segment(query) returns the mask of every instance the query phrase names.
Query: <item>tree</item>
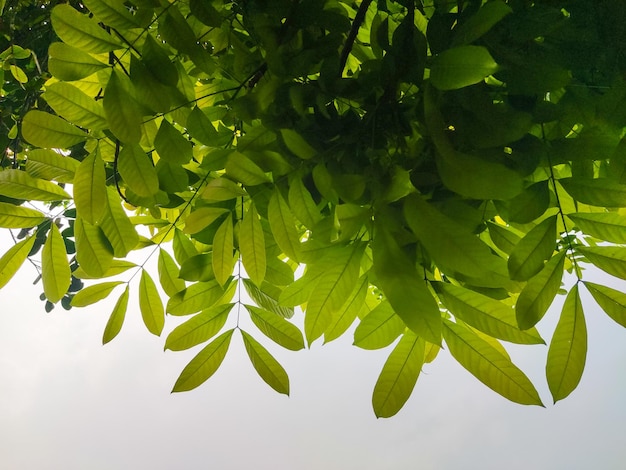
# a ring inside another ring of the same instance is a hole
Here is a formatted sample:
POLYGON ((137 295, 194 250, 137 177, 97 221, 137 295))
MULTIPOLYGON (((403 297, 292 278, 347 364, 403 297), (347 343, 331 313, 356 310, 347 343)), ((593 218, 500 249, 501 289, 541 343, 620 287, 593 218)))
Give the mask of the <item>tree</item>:
POLYGON ((167 315, 188 317, 165 340, 165 349, 179 351, 205 344, 177 379, 173 391, 191 390, 206 381, 219 367, 233 339, 242 343, 261 378, 281 394, 290 392, 287 372, 256 338, 263 334, 284 348, 297 351, 323 337, 325 343, 343 336, 355 322, 354 345, 369 350, 395 344, 373 390, 373 408, 378 417, 394 416, 410 396, 424 362, 434 361, 443 344, 460 364, 498 394, 520 404, 542 405, 534 385, 511 361, 501 342, 545 344, 535 327, 561 291, 564 270, 577 278, 567 297, 547 353, 546 378, 555 402, 569 395, 581 380, 587 351, 585 317, 579 292, 584 286, 610 318, 626 327, 626 294, 583 278, 587 263, 626 280, 625 78, 626 6, 622 1, 426 0, 311 0, 243 1, 87 0, 77 3, 35 0, 0 3, 3 13, 3 112, 3 156, 0 174, 0 226, 15 231, 15 243, 0 259, 0 286, 4 286, 28 259, 39 270, 46 307, 85 307, 117 294, 102 342, 110 342, 121 330, 130 299, 137 299, 147 331, 161 336, 167 315), (297 306, 305 312, 303 333, 291 321, 297 306), (158 258, 158 272, 148 272, 146 261, 158 258))

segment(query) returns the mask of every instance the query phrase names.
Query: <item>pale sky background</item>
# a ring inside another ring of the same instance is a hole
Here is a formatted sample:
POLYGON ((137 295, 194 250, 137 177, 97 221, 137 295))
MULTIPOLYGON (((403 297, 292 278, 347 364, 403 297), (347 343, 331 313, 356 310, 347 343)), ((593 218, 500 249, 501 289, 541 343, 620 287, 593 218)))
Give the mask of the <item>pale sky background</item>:
MULTIPOLYGON (((163 352, 164 337, 178 323, 169 318, 162 338, 150 335, 143 326, 133 293, 121 335, 106 346, 101 345, 102 332, 120 289, 99 305, 66 311, 59 306, 48 314, 39 298, 41 285, 32 286, 35 271, 28 266, 0 292, 0 470, 203 469, 311 470, 462 469, 605 470, 626 468, 626 333, 589 300, 585 301, 589 340, 587 367, 580 386, 569 398, 553 406, 544 376, 546 346, 507 347, 516 362, 536 384, 546 408, 513 405, 481 384, 443 351, 434 363, 426 366, 407 405, 392 419, 376 419, 371 408, 371 392, 389 350, 366 351, 353 347, 349 336, 322 347, 316 342, 311 349, 293 353, 264 341, 291 376, 291 398, 273 392, 255 373, 236 334, 221 369, 199 389, 181 394, 169 394, 178 374, 200 348, 184 352, 163 352)), ((562 297, 538 327, 548 342, 557 319, 562 297)), ((1 233, 0 253, 9 248, 5 234, 1 233)), ((623 280, 613 284, 625 288, 623 280)))

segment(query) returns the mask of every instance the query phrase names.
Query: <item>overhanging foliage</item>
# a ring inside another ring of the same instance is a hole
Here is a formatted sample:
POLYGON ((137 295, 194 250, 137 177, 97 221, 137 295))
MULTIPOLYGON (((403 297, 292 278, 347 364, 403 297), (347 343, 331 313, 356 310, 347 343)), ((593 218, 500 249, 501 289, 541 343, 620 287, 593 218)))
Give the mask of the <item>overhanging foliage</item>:
POLYGON ((443 344, 461 365, 498 394, 520 404, 543 404, 533 384, 510 359, 500 341, 531 345, 545 343, 535 328, 561 289, 564 270, 579 280, 568 293, 547 354, 547 381, 555 402, 572 393, 582 377, 587 347, 585 317, 579 293, 582 284, 612 319, 626 326, 626 296, 614 289, 582 279, 584 262, 626 280, 625 78, 626 6, 621 0, 528 2, 524 0, 396 1, 289 0, 236 2, 199 0, 85 0, 81 3, 3 2, 3 155, 0 177, 0 227, 19 230, 16 243, 0 259, 0 286, 4 286, 28 258, 40 269, 47 311, 60 301, 64 307, 83 307, 114 297, 102 342, 109 342, 121 331, 130 298, 136 299, 147 330, 160 336, 168 315, 189 317, 167 335, 164 348, 177 351, 204 345, 179 376, 173 391, 191 390, 204 382, 219 368, 233 340, 242 343, 260 377, 279 393, 289 393, 288 374, 256 338, 263 334, 287 350, 299 350, 323 337, 325 343, 343 336, 355 322, 354 345, 373 350, 395 344, 374 388, 373 405, 377 417, 397 414, 410 395, 424 363, 433 362, 443 344), (304 311, 303 333, 291 322, 298 306, 304 311), (150 257, 158 258, 158 273, 143 267, 150 257), (241 299, 244 289, 254 304, 241 299))

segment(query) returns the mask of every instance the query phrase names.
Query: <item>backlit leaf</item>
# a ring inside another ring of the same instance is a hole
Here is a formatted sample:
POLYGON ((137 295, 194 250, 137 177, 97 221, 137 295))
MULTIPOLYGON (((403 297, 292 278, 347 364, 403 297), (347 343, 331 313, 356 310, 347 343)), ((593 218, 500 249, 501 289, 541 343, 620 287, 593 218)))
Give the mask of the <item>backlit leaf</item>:
POLYGON ((263 290, 262 289, 266 283, 263 283, 259 289, 253 282, 248 279, 243 279, 242 281, 247 293, 258 306, 262 308, 285 318, 292 318, 294 314, 294 309, 279 304, 278 300, 263 290))
POLYGON ((25 261, 36 239, 36 236, 30 236, 12 246, 0 258, 0 288, 4 287, 9 282, 25 261))
POLYGON ((212 307, 223 295, 225 290, 214 280, 207 282, 198 282, 179 292, 170 298, 167 304, 167 312, 173 315, 185 315, 193 313, 212 307))
POLYGON ((145 325, 150 332, 156 336, 160 336, 164 325, 165 314, 159 293, 154 282, 148 273, 143 268, 139 284, 139 304, 142 317, 145 325))
POLYGON ((99 223, 100 227, 113 248, 115 257, 123 258, 138 245, 139 238, 134 226, 130 221, 125 211, 121 205, 120 198, 114 187, 107 187, 107 197, 103 216, 99 223))
POLYGON ((78 213, 84 220, 93 225, 97 223, 104 215, 107 202, 106 175, 103 161, 98 150, 92 152, 82 161, 77 169, 73 183, 74 199, 78 213))
POLYGON ((404 334, 387 359, 379 376, 373 391, 372 402, 376 416, 386 418, 393 416, 402 408, 410 396, 416 383, 424 361, 424 340, 415 335, 412 331, 408 330, 404 334))
POLYGON ((557 216, 555 215, 546 219, 532 229, 520 240, 511 253, 508 263, 509 272, 512 279, 522 281, 528 280, 542 270, 544 266, 544 262, 550 258, 556 248, 556 226, 557 216))
POLYGON ((605 207, 626 207, 626 186, 608 178, 598 178, 594 179, 579 177, 572 177, 558 180, 565 190, 577 201, 594 206, 605 207))
POLYGON ((104 109, 111 132, 122 142, 126 144, 138 144, 141 138, 141 133, 142 115, 138 105, 122 85, 121 78, 114 69, 106 87, 103 102, 104 109))
POLYGON ((234 230, 230 213, 217 230, 213 240, 213 251, 212 262, 214 275, 219 284, 223 286, 232 274, 235 266, 234 247, 234 230))
POLYGON ((49 180, 54 180, 60 183, 72 183, 74 178, 75 172, 80 163, 76 160, 70 157, 62 155, 54 150, 44 149, 33 149, 28 152, 28 158, 26 164, 26 170, 28 174, 34 178, 49 180))
POLYGON ((115 338, 120 331, 122 327, 127 309, 129 294, 129 286, 127 285, 124 291, 118 299, 108 320, 104 330, 102 342, 106 344, 115 338))
POLYGON ((626 294, 620 291, 604 286, 586 281, 584 281, 585 285, 596 301, 607 315, 622 326, 626 327, 626 294))
POLYGON ((578 285, 575 285, 568 294, 558 323, 551 341, 547 357, 546 374, 549 387, 555 403, 568 396, 577 386, 581 379, 585 364, 587 349, 587 333, 583 309, 579 294, 578 285))
POLYGON ((34 178, 24 171, 16 169, 6 169, 0 172, 0 195, 18 199, 44 201, 60 201, 72 198, 71 196, 56 184, 45 180, 34 178))
POLYGON ((51 227, 43 247, 42 256, 42 278, 45 296, 50 302, 55 303, 59 301, 66 294, 71 282, 71 272, 67 256, 65 244, 62 236, 57 225, 53 223, 51 227))
POLYGON ((214 222, 224 214, 228 212, 228 210, 220 207, 200 207, 189 214, 185 220, 184 232, 190 234, 194 234, 199 232, 206 228, 214 222))
POLYGON ((4 202, 0 202, 0 227, 5 228, 30 228, 38 225, 46 219, 46 216, 38 210, 28 208, 4 202))
POLYGON ((483 4, 481 8, 466 21, 459 26, 455 28, 455 33, 452 41, 452 45, 469 44, 482 36, 507 15, 514 11, 507 4, 500 0, 495 0, 483 4))
POLYGON ((262 333, 278 344, 289 350, 296 351, 303 349, 305 346, 302 334, 298 328, 283 317, 272 312, 250 305, 245 305, 253 322, 262 333))
POLYGON ((356 329, 354 335, 354 345, 364 349, 380 349, 388 346, 400 336, 405 331, 405 325, 401 318, 395 313, 391 305, 388 301, 383 301, 369 313, 365 317, 359 324, 356 329))
POLYGON ((140 196, 147 197, 151 196, 157 193, 159 189, 159 180, 155 169, 149 156, 136 144, 127 144, 121 149, 117 163, 117 167, 120 175, 131 191, 140 196))
POLYGON ((535 388, 523 372, 518 368, 506 357, 493 347, 470 330, 444 319, 443 336, 451 354, 461 365, 485 385, 509 400, 521 404, 543 406, 539 396, 535 388))
POLYGON ((580 212, 567 215, 579 228, 583 232, 601 240, 621 244, 626 244, 626 217, 620 214, 612 212, 596 213, 584 213, 580 212))
POLYGON ((436 87, 442 90, 452 90, 461 88, 481 82, 485 78, 498 70, 498 66, 486 48, 479 46, 473 46, 467 45, 453 48, 447 50, 435 57, 431 66, 430 79, 432 84, 436 87))
POLYGON ((287 204, 277 188, 276 188, 271 197, 268 208, 268 220, 275 240, 278 245, 289 258, 297 262, 299 258, 300 244, 299 236, 295 226, 295 220, 287 204))
POLYGON ((33 145, 46 148, 59 148, 63 149, 71 147, 86 140, 88 136, 85 132, 59 117, 42 111, 34 110, 30 110, 24 117, 22 124, 22 134, 27 141, 33 145))
POLYGON ((332 312, 332 318, 324 333, 324 344, 338 338, 345 333, 357 317, 362 308, 367 294, 368 284, 368 280, 365 274, 357 284, 348 298, 339 310, 332 312))
POLYGON ((89 54, 66 44, 59 42, 53 42, 50 46, 48 51, 49 55, 48 66, 49 70, 52 75, 60 80, 75 81, 87 77, 100 70, 109 66, 94 58, 89 54))
POLYGON ((295 177, 290 182, 288 196, 289 205, 293 213, 298 220, 304 224, 307 228, 311 229, 321 220, 321 216, 313 199, 310 193, 304 185, 300 177, 295 177))
POLYGON ((225 177, 221 177, 210 180, 208 184, 205 187, 201 195, 202 199, 212 202, 231 200, 239 197, 246 196, 246 191, 233 181, 225 177))
POLYGON ((70 122, 81 127, 93 130, 101 130, 107 128, 108 126, 102 105, 86 94, 74 85, 64 82, 57 82, 47 86, 45 91, 42 96, 60 117, 61 116, 70 122))
POLYGON ((211 377, 217 370, 221 364, 228 350, 232 336, 234 330, 229 330, 218 337, 199 352, 182 371, 173 388, 172 392, 179 392, 191 390, 199 386, 211 377))
POLYGON ((278 392, 284 394, 289 395, 289 379, 287 374, 284 369, 268 351, 249 334, 242 330, 241 332, 246 351, 255 369, 261 378, 271 387, 278 392))
POLYGON ((158 268, 159 278, 161 286, 165 292, 170 297, 183 290, 186 285, 184 281, 178 277, 179 269, 175 262, 167 251, 160 248, 158 262, 158 268))
POLYGON ((239 240, 239 249, 244 267, 251 280, 258 286, 261 284, 265 276, 266 266, 266 259, 264 235, 257 211, 252 202, 244 215, 240 225, 239 240))
POLYGON ((82 217, 77 216, 74 226, 74 234, 77 251, 76 256, 79 265, 85 273, 95 277, 99 277, 103 276, 111 266, 113 259, 113 254, 111 246, 102 232, 99 227, 90 224, 84 221, 82 217))
POLYGON ((85 287, 75 294, 71 302, 72 307, 84 307, 95 303, 107 297, 113 290, 117 286, 123 283, 122 281, 110 281, 85 287))
POLYGON ((106 24, 120 30, 136 28, 139 26, 124 4, 122 0, 85 0, 84 3, 91 13, 93 13, 97 19, 106 24))
POLYGON ((553 256, 539 273, 530 279, 519 295, 515 308, 517 322, 520 328, 524 330, 532 327, 543 318, 554 299, 560 288, 566 254, 565 250, 553 256))
POLYGON ((180 132, 170 123, 164 119, 161 123, 154 141, 155 147, 160 157, 167 162, 172 164, 183 165, 189 162, 192 156, 192 145, 190 141, 184 138, 180 132))
POLYGON ((66 44, 90 53, 100 53, 112 51, 122 47, 121 43, 99 26, 97 21, 84 14, 80 13, 68 4, 61 4, 54 7, 51 13, 52 25, 56 33, 66 44))
POLYGON ((626 280, 626 247, 612 246, 606 246, 586 247, 580 246, 575 249, 584 255, 586 259, 600 269, 612 275, 626 280))
POLYGON ((228 156, 225 168, 227 174, 235 180, 247 186, 253 186, 272 181, 257 164, 241 153, 235 152, 228 156))
POLYGON ((235 304, 228 303, 227 304, 217 305, 204 310, 178 326, 169 334, 165 343, 165 349, 176 351, 188 349, 209 340, 217 334, 225 324, 229 313, 235 304))

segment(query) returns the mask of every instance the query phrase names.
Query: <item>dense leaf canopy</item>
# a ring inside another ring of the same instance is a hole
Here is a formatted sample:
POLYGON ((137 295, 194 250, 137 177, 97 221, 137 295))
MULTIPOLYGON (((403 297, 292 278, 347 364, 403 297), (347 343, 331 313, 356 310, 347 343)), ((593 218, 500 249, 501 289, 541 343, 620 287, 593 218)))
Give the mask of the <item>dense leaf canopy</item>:
POLYGON ((148 332, 161 336, 168 316, 186 317, 167 335, 164 348, 179 351, 203 345, 176 380, 173 391, 191 390, 204 382, 218 369, 233 342, 244 348, 260 377, 279 393, 289 393, 289 376, 259 339, 266 337, 288 350, 299 350, 321 338, 327 343, 353 331, 355 346, 375 350, 395 343, 374 387, 373 406, 377 417, 394 416, 410 396, 424 363, 433 362, 442 346, 465 368, 498 394, 520 404, 543 404, 533 384, 511 360, 500 341, 530 345, 545 343, 535 328, 559 293, 567 296, 547 352, 546 377, 554 402, 572 393, 582 377, 587 347, 583 287, 612 319, 626 327, 626 294, 583 278, 586 263, 626 280, 626 83, 626 3, 620 0, 457 0, 241 0, 86 0, 75 2, 3 0, 0 45, 2 66, 0 226, 12 230, 16 243, 0 257, 0 286, 4 286, 28 259, 39 269, 47 311, 59 302, 66 308, 85 307, 106 299, 113 307, 102 341, 111 341, 121 330, 130 300, 137 302, 148 332), (566 270, 577 278, 567 293, 561 281, 566 270))

